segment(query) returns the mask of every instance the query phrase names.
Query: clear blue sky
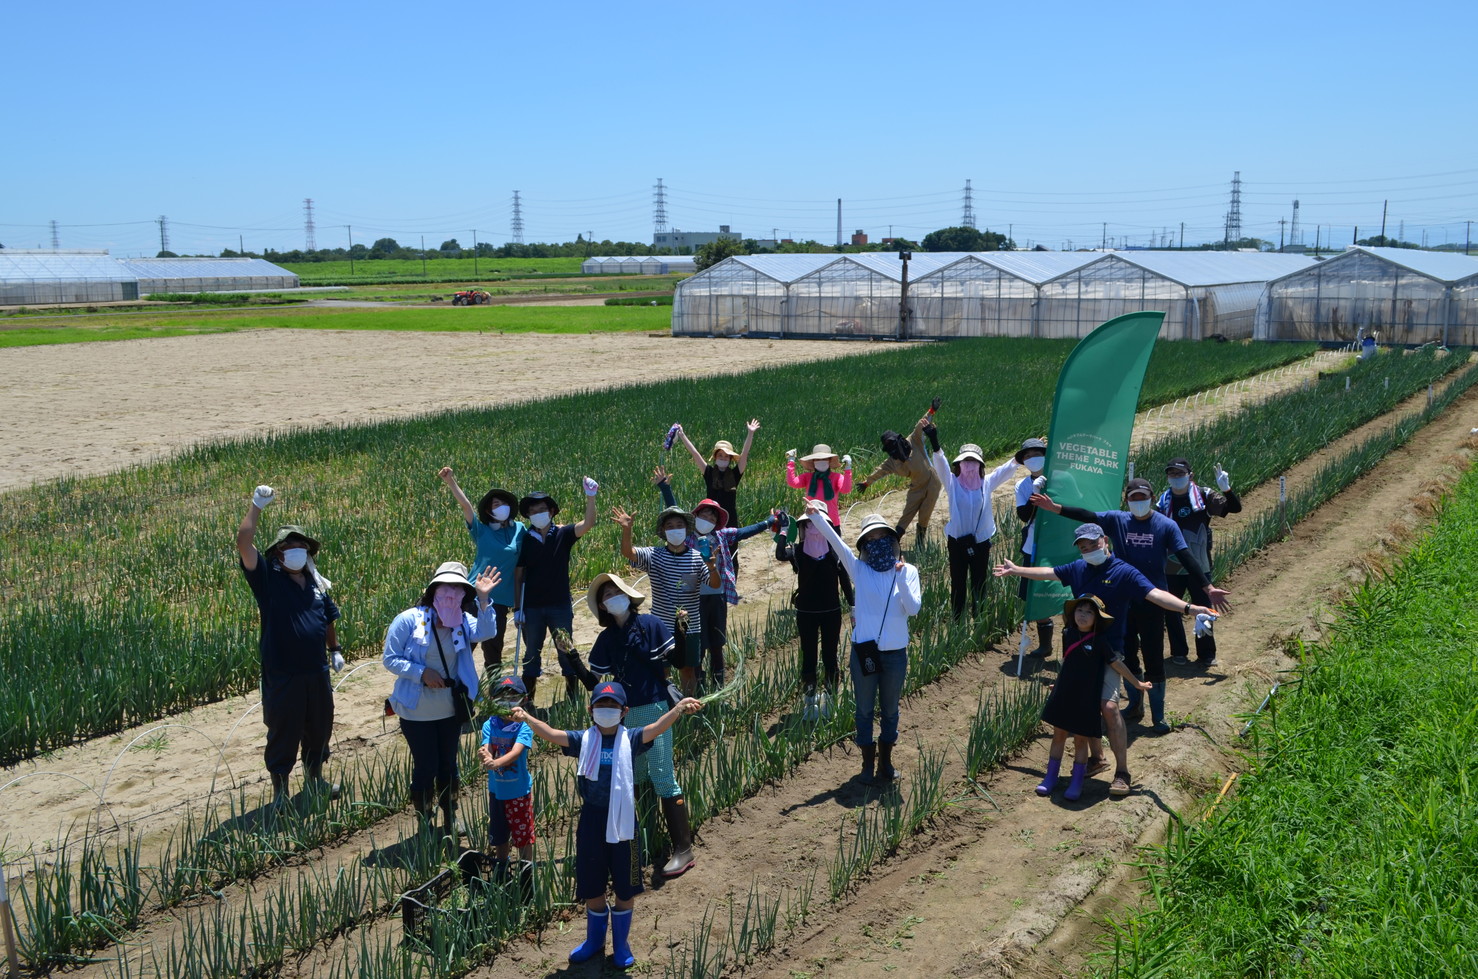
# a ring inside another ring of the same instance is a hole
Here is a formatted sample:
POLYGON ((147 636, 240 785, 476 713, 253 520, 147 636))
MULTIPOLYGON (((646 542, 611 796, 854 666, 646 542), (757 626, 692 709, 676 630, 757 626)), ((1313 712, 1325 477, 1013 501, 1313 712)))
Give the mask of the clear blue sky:
POLYGON ((1478 141, 1472 115, 1478 3, 933 3, 827 2, 641 3, 108 3, 11 3, 6 14, 7 147, 0 155, 0 244, 50 247, 50 220, 58 221, 61 246, 150 255, 160 247, 156 217, 167 214, 173 251, 214 253, 225 247, 302 247, 304 197, 315 199, 319 247, 390 236, 408 245, 509 239, 513 190, 522 195, 526 240, 651 240, 655 179, 664 178, 671 226, 834 241, 839 196, 846 231, 914 236, 960 222, 964 181, 972 180, 978 227, 1011 232, 1019 243, 1096 245, 1102 234, 1137 245, 1184 222, 1187 243, 1221 238, 1233 170, 1242 172, 1244 233, 1275 241, 1296 197, 1307 243, 1321 224, 1341 243, 1379 231, 1382 200, 1391 201, 1387 233, 1433 244, 1463 240, 1466 220, 1478 220, 1478 141))

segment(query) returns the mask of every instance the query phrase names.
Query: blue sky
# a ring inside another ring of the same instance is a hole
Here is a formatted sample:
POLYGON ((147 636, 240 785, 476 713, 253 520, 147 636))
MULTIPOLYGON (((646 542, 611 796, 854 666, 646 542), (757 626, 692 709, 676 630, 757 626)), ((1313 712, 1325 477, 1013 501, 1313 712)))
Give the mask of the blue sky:
POLYGON ((1383 199, 1391 201, 1387 233, 1419 242, 1463 241, 1466 220, 1478 220, 1472 43, 1478 15, 1476 3, 875 3, 384 3, 12 3, 6 13, 7 148, 0 155, 0 244, 49 248, 53 219, 63 248, 111 248, 116 254, 151 254, 159 248, 158 216, 167 215, 171 249, 183 253, 303 246, 303 198, 314 198, 319 247, 391 236, 404 243, 509 239, 513 190, 521 192, 526 240, 651 240, 655 179, 664 178, 670 225, 834 241, 839 196, 845 231, 914 236, 960 222, 964 181, 971 180, 978 225, 1051 247, 1096 245, 1103 235, 1139 246, 1186 226, 1187 243, 1221 237, 1233 171, 1242 172, 1244 233, 1275 240, 1297 197, 1305 241, 1378 233, 1383 199))

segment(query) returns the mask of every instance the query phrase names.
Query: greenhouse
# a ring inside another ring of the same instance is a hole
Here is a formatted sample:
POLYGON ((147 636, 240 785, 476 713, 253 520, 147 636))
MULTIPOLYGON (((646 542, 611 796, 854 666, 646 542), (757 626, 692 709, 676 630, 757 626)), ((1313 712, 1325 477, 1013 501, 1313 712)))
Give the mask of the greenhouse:
POLYGON ((1349 342, 1362 335, 1375 334, 1380 341, 1399 344, 1439 343, 1466 345, 1478 344, 1478 258, 1450 252, 1355 246, 1311 268, 1289 274, 1270 282, 1258 312, 1257 338, 1349 342))
POLYGON ((298 276, 263 259, 244 257, 227 258, 192 258, 118 259, 118 263, 137 279, 139 295, 147 297, 151 293, 231 292, 294 289, 300 285, 298 276))
POLYGON ((1268 280, 1310 266, 1314 261, 1304 256, 1269 253, 1198 251, 1137 251, 1104 255, 1090 263, 1041 284, 1035 335, 1046 337, 1082 337, 1104 321, 1132 312, 1153 310, 1167 313, 1160 335, 1164 339, 1202 339, 1218 335, 1236 340, 1252 337, 1258 303, 1268 280))
POLYGON ((110 302, 137 299, 139 295, 136 277, 105 251, 52 251, 0 249, 0 305, 21 305, 110 302))
POLYGON ((1035 321, 1040 283, 1099 259, 1100 254, 1084 252, 989 252, 967 254, 910 282, 909 295, 913 333, 933 337, 1036 336, 1035 321))
POLYGON ((694 257, 689 256, 596 256, 583 260, 581 267, 582 274, 643 274, 652 275, 690 273, 695 271, 694 257))

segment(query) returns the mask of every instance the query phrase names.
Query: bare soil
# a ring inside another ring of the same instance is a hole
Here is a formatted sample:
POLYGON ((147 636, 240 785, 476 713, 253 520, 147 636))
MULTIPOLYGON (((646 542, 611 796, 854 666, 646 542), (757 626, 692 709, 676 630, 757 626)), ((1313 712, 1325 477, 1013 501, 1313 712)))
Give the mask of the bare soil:
MULTIPOLYGON (((1217 626, 1221 665, 1208 671, 1172 666, 1169 706, 1177 730, 1159 739, 1138 728, 1129 752, 1139 791, 1126 800, 1109 800, 1101 775, 1076 805, 1032 793, 1046 760, 1045 735, 974 790, 873 874, 841 908, 822 911, 747 971, 747 975, 1076 976, 1101 934, 1099 918, 1141 898, 1132 865, 1138 847, 1161 838, 1170 812, 1194 813, 1234 767, 1239 714, 1257 703, 1289 661, 1284 648, 1293 637, 1316 638, 1337 597, 1423 524, 1438 493, 1468 464, 1477 442, 1469 435, 1478 395, 1468 394, 1424 432, 1417 446, 1401 450, 1230 579, 1236 610, 1217 626)), ((473 387, 512 399, 546 393, 550 371, 567 383, 591 384, 588 374, 565 365, 598 349, 604 385, 640 379, 662 341, 657 338, 547 337, 500 352, 470 353, 466 336, 265 331, 258 333, 4 351, 10 375, 68 384, 72 399, 50 397, 44 410, 10 387, 0 393, 7 443, 34 424, 51 425, 30 447, 28 482, 72 471, 99 472, 207 438, 296 424, 340 424, 458 405, 465 383, 405 393, 395 385, 407 357, 433 355, 462 371, 472 362, 486 381, 473 387), (117 400, 124 408, 98 431, 88 430, 117 400)), ((856 781, 856 750, 845 744, 814 755, 798 772, 702 828, 695 871, 640 898, 632 942, 640 959, 660 966, 712 903, 742 896, 756 877, 767 889, 795 886, 833 851, 839 821, 881 795, 856 781)), ((171 728, 126 751, 143 729, 59 751, 0 772, 0 783, 30 773, 62 773, 99 789, 111 770, 103 815, 157 837, 214 787, 261 786, 262 729, 247 695, 172 718, 194 730, 171 728)), ((1014 646, 980 651, 905 704, 899 767, 912 771, 918 747, 962 744, 982 689, 1000 684, 1050 682, 1056 661, 1022 681, 1014 679, 1014 646)), ((0 842, 7 858, 46 850, 64 830, 93 814, 98 799, 70 778, 39 774, 6 788, 0 808, 0 842)), ((382 730, 378 708, 389 684, 371 660, 344 681, 337 698, 336 760, 364 751, 404 751, 398 732, 382 730)), ((577 937, 548 928, 513 945, 478 976, 580 975, 563 961, 577 937)), ((790 590, 790 572, 761 557, 763 537, 742 564, 740 615, 761 613, 790 590)), ((320 867, 352 860, 409 829, 403 814, 309 856, 320 867)), ((1140 421, 1141 435, 1221 412, 1254 391, 1140 421)), ((855 346, 791 341, 775 350, 774 360, 843 355, 855 346)), ((1309 477, 1320 460, 1392 421, 1388 416, 1330 447, 1289 474, 1290 489, 1309 477)), ((903 496, 877 488, 857 508, 897 517, 903 496)), ((1262 396, 1328 364, 1310 364, 1259 386, 1262 396)), ((575 639, 584 649, 596 632, 580 602, 575 639)), ((1269 506, 1275 486, 1244 495, 1249 515, 1269 506)), ((281 885, 296 872, 291 866, 264 876, 254 887, 281 885)), ((945 777, 961 786, 959 753, 951 747, 945 777)), ((320 962, 311 958, 289 974, 311 975, 320 962)))

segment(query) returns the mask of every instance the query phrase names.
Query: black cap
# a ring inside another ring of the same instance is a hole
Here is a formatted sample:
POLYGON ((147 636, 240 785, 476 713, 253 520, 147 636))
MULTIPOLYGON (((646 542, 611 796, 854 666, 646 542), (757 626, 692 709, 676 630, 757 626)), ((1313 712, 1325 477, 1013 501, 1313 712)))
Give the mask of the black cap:
POLYGON ((1128 481, 1126 485, 1125 493, 1126 497, 1135 492, 1141 491, 1146 493, 1153 497, 1154 492, 1152 486, 1147 480, 1140 478, 1135 478, 1128 481))
POLYGON ((521 516, 528 517, 531 505, 537 502, 543 502, 547 504, 552 517, 559 513, 560 507, 548 494, 541 491, 535 491, 519 500, 518 509, 521 516))
POLYGON ((1165 470, 1167 473, 1174 469, 1182 469, 1188 473, 1192 471, 1191 467, 1187 459, 1181 457, 1177 457, 1170 460, 1167 465, 1165 470))

